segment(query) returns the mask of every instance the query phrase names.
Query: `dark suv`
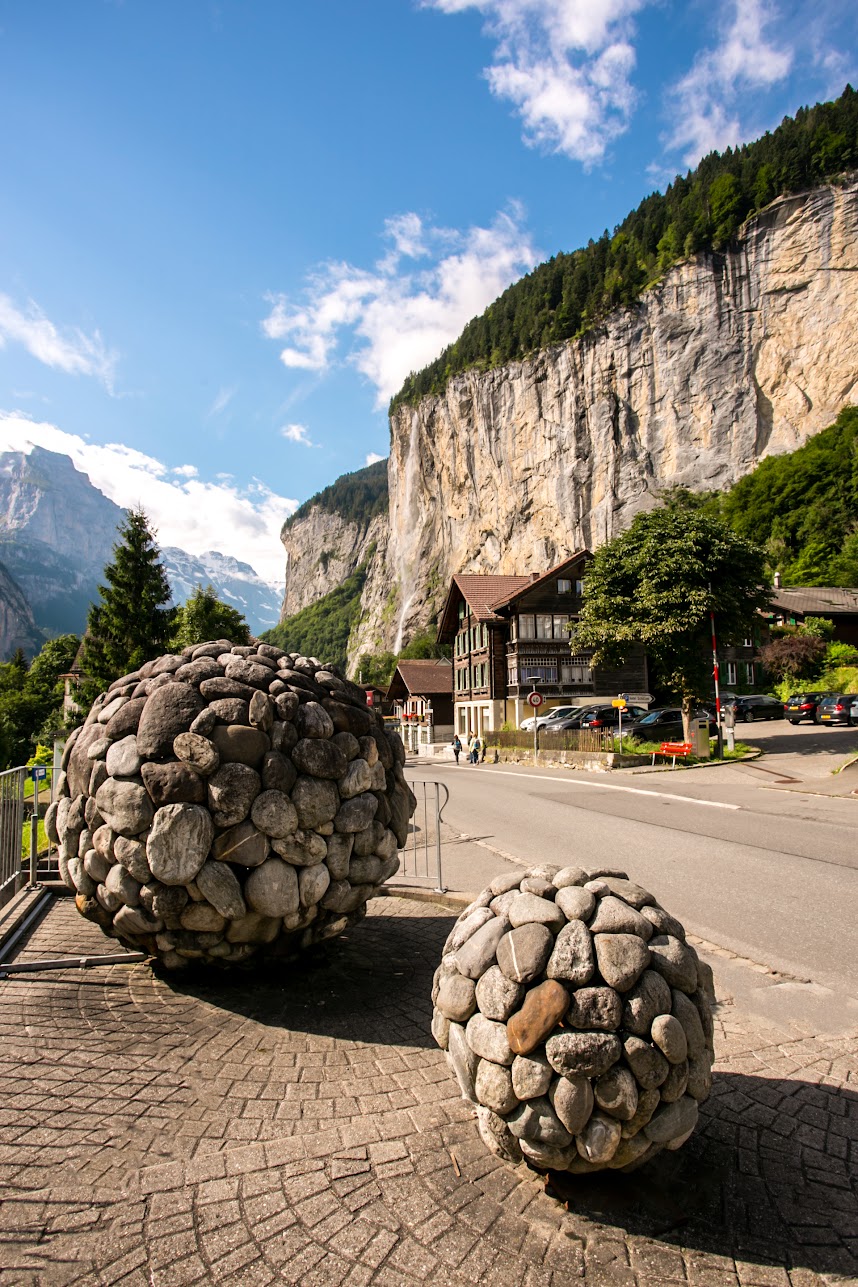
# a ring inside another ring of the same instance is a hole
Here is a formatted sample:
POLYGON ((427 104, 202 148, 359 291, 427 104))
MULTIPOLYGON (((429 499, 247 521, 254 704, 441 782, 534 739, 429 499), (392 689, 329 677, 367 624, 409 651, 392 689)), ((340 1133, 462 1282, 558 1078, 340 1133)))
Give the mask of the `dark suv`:
POLYGON ((812 721, 816 719, 817 709, 821 701, 831 694, 824 692, 809 692, 791 695, 784 705, 784 712, 786 717, 791 724, 796 724, 805 719, 812 721))
POLYGON ((780 701, 767 695, 746 695, 736 697, 725 705, 733 710, 736 722, 750 722, 761 719, 779 719, 784 717, 784 706, 780 701))

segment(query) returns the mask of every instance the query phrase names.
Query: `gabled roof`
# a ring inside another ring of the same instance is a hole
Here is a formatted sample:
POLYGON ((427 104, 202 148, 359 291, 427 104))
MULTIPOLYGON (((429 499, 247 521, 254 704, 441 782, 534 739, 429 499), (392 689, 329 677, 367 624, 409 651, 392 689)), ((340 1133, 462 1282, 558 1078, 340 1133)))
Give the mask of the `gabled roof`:
POLYGON ((771 591, 771 605, 782 612, 804 615, 858 614, 858 589, 835 587, 781 587, 771 591))
POLYGON ((452 696, 452 662, 447 659, 419 659, 417 660, 403 660, 398 663, 387 691, 388 701, 406 696, 452 696))
POLYGON ((590 553, 586 549, 574 553, 544 573, 525 575, 495 575, 461 574, 453 575, 444 608, 439 618, 438 639, 453 638, 458 628, 458 620, 452 612, 457 589, 467 603, 472 615, 480 622, 498 621, 503 619, 498 610, 507 606, 533 587, 551 578, 559 575, 571 565, 590 553))

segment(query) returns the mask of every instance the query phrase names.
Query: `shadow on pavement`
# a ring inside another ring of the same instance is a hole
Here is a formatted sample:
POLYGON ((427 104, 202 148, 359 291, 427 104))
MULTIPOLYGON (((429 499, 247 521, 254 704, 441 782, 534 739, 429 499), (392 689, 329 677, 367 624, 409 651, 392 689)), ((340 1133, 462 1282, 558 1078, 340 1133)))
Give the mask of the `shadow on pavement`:
POLYGON ((858 1095, 849 1091, 796 1080, 769 1079, 738 1073, 716 1073, 712 1096, 701 1112, 701 1128, 677 1153, 663 1152, 637 1172, 580 1177, 551 1172, 547 1190, 577 1215, 688 1250, 762 1264, 843 1276, 851 1282, 858 1270, 858 1095))
POLYGON ((380 1045, 405 1045, 438 1050, 430 1034, 432 977, 455 917, 439 915, 409 916, 397 915, 373 915, 294 962, 267 961, 248 975, 160 976, 173 990, 267 1026, 380 1045))
POLYGON ((775 731, 771 723, 767 724, 763 736, 763 724, 757 722, 749 724, 737 724, 735 731, 736 741, 759 747, 768 755, 785 754, 800 756, 815 756, 826 752, 845 757, 853 750, 858 749, 858 727, 802 725, 784 732, 775 731))

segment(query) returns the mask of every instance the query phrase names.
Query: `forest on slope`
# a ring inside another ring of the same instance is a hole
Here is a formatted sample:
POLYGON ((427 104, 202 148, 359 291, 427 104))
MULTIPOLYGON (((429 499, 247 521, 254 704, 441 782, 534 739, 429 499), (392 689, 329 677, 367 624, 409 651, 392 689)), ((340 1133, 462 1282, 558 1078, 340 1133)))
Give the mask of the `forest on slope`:
POLYGON ((779 196, 810 189, 858 167, 858 95, 849 85, 838 100, 802 109, 756 142, 704 157, 695 170, 676 178, 664 194, 656 192, 645 198, 613 231, 571 253, 559 253, 511 286, 478 317, 469 322, 460 336, 423 370, 409 375, 389 406, 392 413, 400 403, 415 404, 425 396, 442 392, 451 376, 470 368, 487 370, 521 358, 533 352, 588 332, 617 307, 633 304, 671 265, 700 251, 727 249, 745 220, 779 196))
POLYGON ((314 507, 339 515, 343 520, 367 527, 376 515, 388 511, 387 458, 360 469, 340 476, 331 484, 302 503, 298 508, 285 522, 283 532, 288 531, 297 523, 308 516, 314 507))

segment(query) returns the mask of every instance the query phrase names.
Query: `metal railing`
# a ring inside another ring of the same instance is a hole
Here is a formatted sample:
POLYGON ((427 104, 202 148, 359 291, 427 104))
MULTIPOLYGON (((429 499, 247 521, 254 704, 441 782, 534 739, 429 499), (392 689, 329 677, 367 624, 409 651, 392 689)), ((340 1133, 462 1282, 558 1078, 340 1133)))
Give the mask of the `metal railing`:
POLYGON ((0 772, 0 906, 4 905, 19 892, 26 882, 26 873, 22 866, 22 850, 23 832, 26 809, 25 794, 27 771, 23 766, 0 772))
POLYGON ((434 780, 409 779, 409 785, 417 798, 417 807, 409 825, 409 838, 401 854, 401 861, 398 876, 409 881, 431 884, 434 892, 446 893, 442 874, 441 831, 442 813, 449 799, 449 790, 445 784, 434 780))

